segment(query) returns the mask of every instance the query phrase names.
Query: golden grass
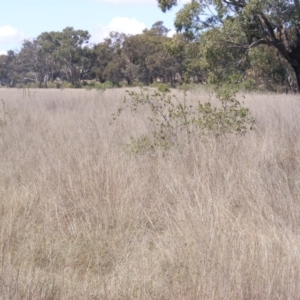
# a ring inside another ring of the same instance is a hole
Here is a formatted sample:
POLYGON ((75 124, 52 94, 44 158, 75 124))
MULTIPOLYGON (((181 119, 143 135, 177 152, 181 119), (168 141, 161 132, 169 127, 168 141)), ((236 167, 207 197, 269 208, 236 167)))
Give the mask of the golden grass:
MULTIPOLYGON (((257 130, 243 137, 233 135, 217 140, 213 138, 196 138, 191 144, 162 155, 134 155, 126 152, 124 146, 130 137, 152 130, 142 114, 133 118, 128 112, 110 126, 111 116, 121 104, 125 90, 111 90, 103 92, 76 90, 33 90, 24 95, 22 90, 0 89, 0 97, 9 109, 17 109, 18 115, 0 133, 0 299, 260 299, 298 299, 300 294, 300 104, 298 96, 252 94, 246 96, 245 103, 250 106, 257 121, 257 130)), ((201 97, 204 102, 207 96, 204 92, 188 93, 192 102, 201 97)))

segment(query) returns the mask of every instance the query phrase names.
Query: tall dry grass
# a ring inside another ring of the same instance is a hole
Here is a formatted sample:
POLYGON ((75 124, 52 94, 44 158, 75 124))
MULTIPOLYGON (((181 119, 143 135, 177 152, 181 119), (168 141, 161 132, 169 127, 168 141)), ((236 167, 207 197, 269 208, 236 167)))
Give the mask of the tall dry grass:
MULTIPOLYGON (((300 291, 300 100, 297 96, 247 95, 245 101, 250 107, 257 121, 257 130, 243 137, 233 135, 219 139, 208 137, 197 138, 190 144, 163 154, 151 155, 134 155, 127 152, 125 146, 131 135, 136 136, 151 130, 143 114, 132 117, 128 112, 110 126, 111 116, 119 107, 124 95, 124 90, 113 90, 102 92, 75 90, 36 90, 24 95, 22 90, 1 90, 0 95, 8 109, 17 109, 18 114, 0 133, 0 299, 299 299, 300 291)), ((207 100, 205 92, 189 93, 191 101, 201 98, 207 100)))

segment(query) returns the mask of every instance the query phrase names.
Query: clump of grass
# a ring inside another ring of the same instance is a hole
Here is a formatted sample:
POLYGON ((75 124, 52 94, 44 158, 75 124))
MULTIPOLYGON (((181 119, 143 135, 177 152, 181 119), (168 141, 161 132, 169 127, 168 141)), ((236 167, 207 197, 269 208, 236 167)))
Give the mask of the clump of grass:
POLYGON ((2 138, 2 143, 3 141, 3 139, 5 130, 9 123, 11 123, 13 119, 17 114, 17 111, 14 109, 7 109, 6 106, 5 101, 2 99, 0 99, 0 101, 2 105, 2 111, 0 114, 0 134, 2 138), (2 117, 1 115, 2 112, 2 117))

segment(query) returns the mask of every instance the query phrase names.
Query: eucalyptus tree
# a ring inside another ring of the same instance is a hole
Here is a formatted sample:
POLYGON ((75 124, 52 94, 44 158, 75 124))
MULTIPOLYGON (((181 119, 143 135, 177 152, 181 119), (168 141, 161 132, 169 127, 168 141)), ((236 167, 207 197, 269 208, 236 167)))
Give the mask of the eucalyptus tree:
POLYGON ((154 23, 150 29, 145 29, 143 33, 126 37, 123 44, 122 53, 126 57, 127 65, 127 70, 131 71, 125 73, 130 75, 132 79, 136 79, 145 84, 151 84, 156 78, 160 78, 170 82, 174 81, 176 73, 180 72, 180 62, 178 61, 178 57, 170 55, 166 50, 166 46, 170 39, 167 35, 169 31, 163 24, 163 22, 159 21, 154 23))
POLYGON ((113 58, 114 52, 113 48, 111 46, 111 40, 109 39, 105 39, 104 42, 99 43, 95 45, 94 46, 93 50, 96 57, 96 61, 93 67, 92 68, 90 76, 91 76, 91 79, 96 79, 103 83, 106 79, 104 71, 113 58))
POLYGON ((90 34, 86 31, 82 30, 76 30, 71 27, 67 27, 62 32, 43 32, 36 38, 32 40, 25 40, 22 44, 21 50, 19 52, 16 56, 18 73, 22 75, 21 82, 32 81, 39 83, 40 88, 44 82, 46 86, 48 81, 52 81, 58 78, 71 82, 75 86, 80 86, 82 81, 96 63, 96 54, 94 49, 90 48, 88 43, 89 43, 90 34))
POLYGON ((105 39, 104 44, 102 44, 101 50, 99 54, 101 54, 98 58, 98 65, 105 66, 102 75, 105 80, 108 80, 117 85, 126 78, 129 84, 131 80, 125 75, 128 62, 128 58, 126 56, 124 52, 124 43, 128 36, 126 34, 117 32, 110 32, 109 37, 105 39))
POLYGON ((0 55, 0 79, 1 85, 12 86, 14 85, 18 76, 16 66, 17 68, 17 57, 15 52, 11 50, 9 50, 6 54, 0 55))
MULTIPOLYGON (((282 58, 293 71, 297 81, 298 92, 300 92, 300 5, 299 0, 191 0, 177 14, 175 25, 177 31, 183 32, 188 39, 192 41, 201 41, 201 45, 199 48, 208 65, 216 63, 225 51, 225 60, 235 59, 236 63, 235 67, 246 67, 248 56, 252 49, 259 47, 270 47, 274 49, 276 54, 272 59, 282 58)), ((177 4, 178 0, 157 0, 160 8, 165 12, 177 4)))
POLYGON ((118 52, 114 54, 112 58, 108 63, 104 70, 103 75, 106 79, 112 82, 113 84, 118 85, 124 78, 125 80, 124 71, 126 68, 126 61, 124 56, 119 50, 118 52))
POLYGON ((22 76, 21 81, 24 83, 32 81, 38 83, 39 87, 42 87, 43 83, 47 85, 49 78, 49 72, 50 66, 52 62, 51 56, 45 48, 41 46, 38 39, 28 40, 23 41, 21 49, 17 56, 19 72, 22 76))
POLYGON ((69 81, 75 86, 80 86, 80 81, 90 72, 96 61, 96 56, 92 49, 88 47, 90 36, 89 32, 84 30, 76 30, 72 27, 67 27, 61 32, 55 32, 49 33, 56 37, 54 42, 59 45, 54 53, 54 57, 56 61, 60 64, 62 74, 64 74, 65 78, 69 81))

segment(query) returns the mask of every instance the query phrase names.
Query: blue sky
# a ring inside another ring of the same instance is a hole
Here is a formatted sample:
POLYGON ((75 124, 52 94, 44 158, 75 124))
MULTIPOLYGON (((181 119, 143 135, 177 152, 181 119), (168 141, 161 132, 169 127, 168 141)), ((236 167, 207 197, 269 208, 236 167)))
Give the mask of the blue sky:
POLYGON ((69 26, 74 27, 76 29, 88 30, 92 36, 91 41, 93 43, 101 42, 107 36, 110 31, 117 31, 132 34, 140 33, 145 28, 150 28, 152 24, 158 21, 163 21, 167 28, 174 30, 173 23, 176 13, 183 3, 188 2, 185 0, 178 1, 182 3, 170 12, 164 14, 159 10, 156 0, 8 0, 1 3, 0 34, 0 54, 6 53, 9 50, 16 50, 20 49, 22 40, 35 38, 41 33, 47 31, 60 31, 69 26))

